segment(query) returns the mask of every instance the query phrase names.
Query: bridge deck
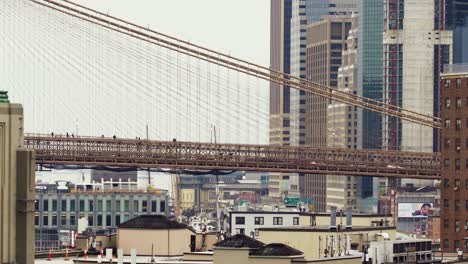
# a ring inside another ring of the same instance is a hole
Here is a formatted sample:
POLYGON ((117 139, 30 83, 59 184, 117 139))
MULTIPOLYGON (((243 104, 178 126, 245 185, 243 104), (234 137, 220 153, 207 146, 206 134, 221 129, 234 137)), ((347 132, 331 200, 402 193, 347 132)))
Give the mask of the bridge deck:
POLYGON ((438 154, 369 150, 336 149, 324 148, 282 146, 256 145, 224 144, 197 143, 191 142, 155 141, 132 139, 123 139, 105 138, 28 135, 25 139, 25 147, 36 150, 36 162, 40 164, 61 165, 81 165, 179 169, 202 170, 236 170, 270 172, 301 173, 387 177, 429 179, 440 179, 440 163, 438 154))

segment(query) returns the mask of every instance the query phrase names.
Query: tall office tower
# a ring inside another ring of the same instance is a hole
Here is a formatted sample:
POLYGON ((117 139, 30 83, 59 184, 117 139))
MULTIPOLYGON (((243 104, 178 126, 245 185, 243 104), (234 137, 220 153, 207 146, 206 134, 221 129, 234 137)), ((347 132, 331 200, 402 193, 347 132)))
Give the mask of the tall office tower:
POLYGON ((446 28, 453 31, 453 63, 468 63, 468 1, 464 0, 445 0, 446 4, 445 14, 446 24, 446 28))
MULTIPOLYGON (((357 0, 292 0, 291 35, 291 63, 290 74, 296 77, 306 78, 306 29, 307 25, 320 20, 323 15, 346 15, 357 11, 357 0)), ((290 141, 291 145, 303 145, 307 143, 305 137, 306 121, 306 103, 305 92, 295 90, 291 90, 290 95, 290 141)), ((301 188, 307 181, 309 176, 304 177, 304 175, 292 174, 289 180, 294 183, 292 186, 296 186, 297 182, 301 188)), ((310 193, 306 189, 302 187, 299 195, 313 199, 310 193)))
MULTIPOLYGON (((356 149, 361 147, 361 139, 357 134, 358 121, 357 118, 357 107, 349 106, 342 103, 333 101, 327 108, 327 147, 334 148, 349 148, 356 149)), ((357 59, 358 41, 357 37, 358 23, 358 15, 353 15, 351 21, 351 28, 346 41, 343 46, 341 65, 338 69, 338 85, 337 89, 344 92, 357 94, 357 59)), ((357 211, 356 203, 357 185, 356 181, 357 177, 352 176, 334 175, 327 175, 326 192, 327 211, 332 207, 341 208, 345 208, 349 207, 357 211)))
MULTIPOLYGON (((307 60, 306 58, 307 79, 320 84, 336 88, 338 83, 338 70, 342 62, 342 56, 343 46, 345 46, 351 26, 351 16, 324 16, 321 20, 310 24, 307 28, 307 60)), ((306 116, 306 144, 318 147, 327 147, 327 135, 334 131, 327 131, 327 108, 330 100, 314 95, 306 94, 306 112, 311 113, 306 116)), ((328 175, 305 175, 305 182, 304 189, 309 198, 313 199, 316 203, 317 211, 325 211, 327 202, 327 179, 328 175)))
MULTIPOLYGON (((383 26, 383 17, 384 13, 383 0, 360 0, 358 8, 359 17, 358 36, 357 84, 357 94, 361 96, 371 98, 377 100, 382 100, 383 44, 382 40, 383 26)), ((382 131, 381 127, 382 119, 381 115, 372 112, 358 109, 358 123, 357 132, 362 144, 361 148, 376 149, 382 148, 382 131)), ((357 206, 359 210, 364 212, 377 210, 377 192, 380 181, 371 177, 356 177, 357 189, 357 206)))
POLYGON ((461 64, 459 65, 451 65, 445 68, 440 80, 441 94, 441 116, 442 121, 441 136, 441 158, 443 162, 441 170, 442 179, 441 186, 440 230, 441 238, 440 236, 441 249, 446 252, 456 253, 459 249, 464 252, 468 252, 468 240, 466 239, 468 230, 468 180, 466 177, 468 170, 468 130, 468 100, 467 96, 468 84, 468 64, 461 64))
MULTIPOLYGON (((272 70, 280 71, 286 73, 290 73, 290 40, 292 5, 292 0, 271 0, 271 10, 270 21, 271 25, 270 40, 270 66, 272 70)), ((290 145, 290 88, 274 83, 270 83, 270 133, 269 137, 271 145, 290 145)), ((278 173, 269 173, 269 196, 279 198, 290 189, 289 179, 289 175, 278 173)))
MULTIPOLYGON (((452 32, 445 30, 444 7, 444 0, 405 0, 385 0, 384 39, 384 70, 384 101, 388 103, 421 113, 439 116, 439 76, 444 64, 451 63, 452 32)), ((383 144, 386 149, 430 152, 439 150, 437 130, 394 118, 386 117, 383 124, 383 144)), ((434 181, 416 181, 412 180, 408 182, 417 185, 432 185, 434 181)), ((407 183, 403 179, 402 184, 407 183)))

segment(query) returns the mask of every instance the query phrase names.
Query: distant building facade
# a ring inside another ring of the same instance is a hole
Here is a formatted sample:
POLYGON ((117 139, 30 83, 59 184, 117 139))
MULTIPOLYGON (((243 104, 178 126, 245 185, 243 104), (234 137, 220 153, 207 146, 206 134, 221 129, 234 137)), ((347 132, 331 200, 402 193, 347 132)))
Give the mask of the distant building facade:
POLYGON ((52 245, 59 247, 60 245, 53 241, 46 242, 42 237, 42 234, 52 234, 56 231, 65 230, 72 231, 80 231, 79 228, 79 219, 86 219, 86 225, 80 228, 90 228, 93 230, 98 230, 115 229, 121 223, 140 215, 144 215, 159 214, 166 215, 167 209, 166 196, 166 191, 157 190, 151 191, 128 190, 116 188, 111 190, 76 189, 72 187, 65 189, 58 189, 53 185, 39 185, 36 189, 36 195, 34 223, 37 237, 36 244, 36 251, 52 249, 52 245))
MULTIPOLYGON (((324 16, 321 20, 310 24, 307 28, 307 79, 313 82, 335 88, 338 86, 338 70, 342 63, 342 56, 343 48, 346 44, 349 32, 351 28, 351 16, 324 16)), ((327 131, 327 115, 329 100, 316 95, 308 94, 305 96, 306 102, 306 112, 310 113, 305 117, 306 144, 310 146, 319 147, 326 147, 328 134, 333 134, 335 131, 327 131)), ((314 200, 317 212, 322 212, 326 211, 327 199, 327 183, 328 175, 308 174, 303 176, 304 182, 301 186, 303 189, 304 196, 314 200)))
POLYGON ((468 253, 468 211, 468 181, 465 176, 468 171, 468 141, 467 137, 468 133, 468 100, 467 96, 468 84, 468 65, 450 65, 444 69, 444 72, 441 77, 441 114, 442 126, 440 138, 441 142, 441 156, 442 162, 441 169, 442 179, 440 188, 441 190, 441 203, 440 214, 441 228, 440 233, 441 249, 446 252, 456 252, 458 249, 468 253))
MULTIPOLYGON (((356 149, 362 146, 361 139, 358 135, 357 131, 358 127, 358 111, 357 107, 347 105, 343 103, 333 101, 327 107, 326 129, 327 133, 327 147, 336 148, 345 148, 356 149)), ((338 68, 337 83, 339 91, 355 94, 357 94, 357 63, 358 41, 358 15, 353 15, 351 19, 351 27, 346 41, 343 45, 341 61, 341 66, 338 68)), ((333 206, 340 208, 352 207, 353 211, 357 211, 357 186, 356 177, 352 176, 334 175, 328 175, 327 180, 326 200, 327 211, 333 206)))
POLYGON ((462 63, 468 63, 468 4, 466 1, 454 0, 445 0, 445 6, 441 6, 445 9, 446 29, 453 31, 453 63, 459 64, 462 63))

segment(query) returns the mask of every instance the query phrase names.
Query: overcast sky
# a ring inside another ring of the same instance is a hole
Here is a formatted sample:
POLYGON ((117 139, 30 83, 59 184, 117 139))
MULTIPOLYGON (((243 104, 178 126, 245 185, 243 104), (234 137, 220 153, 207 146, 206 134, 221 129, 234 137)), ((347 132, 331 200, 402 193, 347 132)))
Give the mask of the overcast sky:
POLYGON ((153 29, 215 49, 229 52, 235 56, 247 59, 269 67, 269 54, 270 0, 264 0, 136 0, 75 0, 77 2, 98 10, 145 25, 149 25, 153 29))

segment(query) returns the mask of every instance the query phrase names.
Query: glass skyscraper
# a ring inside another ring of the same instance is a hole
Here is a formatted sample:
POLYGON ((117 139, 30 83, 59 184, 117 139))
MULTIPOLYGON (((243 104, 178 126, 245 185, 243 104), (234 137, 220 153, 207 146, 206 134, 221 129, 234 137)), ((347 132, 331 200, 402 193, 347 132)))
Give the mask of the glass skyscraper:
POLYGON ((453 63, 468 63, 468 1, 464 0, 446 0, 446 25, 448 29, 453 31, 453 63))
MULTIPOLYGON (((384 1, 380 0, 359 0, 358 58, 358 74, 357 79, 358 95, 382 101, 383 89, 383 41, 384 1)), ((358 110, 358 117, 359 122, 358 127, 358 135, 361 135, 362 148, 379 149, 382 147, 382 115, 368 111, 358 110)), ((358 192, 357 196, 362 199, 360 207, 367 207, 370 209, 377 205, 376 194, 378 185, 372 177, 360 177, 357 181, 358 192)))

